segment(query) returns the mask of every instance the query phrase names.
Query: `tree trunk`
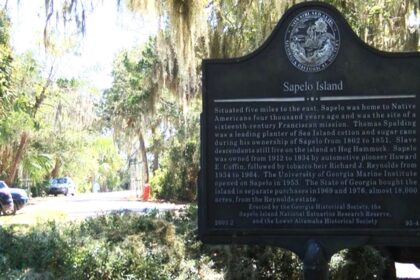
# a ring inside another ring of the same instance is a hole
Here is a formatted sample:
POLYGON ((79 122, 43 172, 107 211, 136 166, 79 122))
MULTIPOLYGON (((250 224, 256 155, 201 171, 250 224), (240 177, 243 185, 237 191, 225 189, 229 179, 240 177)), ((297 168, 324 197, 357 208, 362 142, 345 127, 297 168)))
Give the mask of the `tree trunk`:
POLYGON ((50 69, 47 80, 44 85, 39 96, 35 97, 35 103, 33 107, 33 117, 34 119, 40 107, 47 96, 47 90, 50 86, 51 85, 54 67, 54 65, 53 64, 50 68, 50 69))
POLYGON ((29 139, 29 134, 26 132, 22 132, 21 134, 19 147, 18 148, 15 154, 12 162, 10 167, 8 176, 5 181, 10 186, 12 186, 15 180, 15 179, 19 165, 21 161, 26 147, 29 139))
POLYGON ((58 156, 55 160, 55 164, 53 169, 50 174, 52 178, 58 177, 60 172, 60 170, 62 163, 59 157, 58 156))
POLYGON ((159 166, 159 153, 158 151, 154 151, 153 167, 153 173, 154 175, 157 170, 158 170, 159 166))
POLYGON ((143 183, 148 183, 149 181, 149 171, 147 157, 147 153, 144 139, 143 134, 140 130, 139 132, 139 136, 140 152, 143 163, 144 172, 145 178, 143 183))
MULTIPOLYGON (((156 144, 157 140, 154 140, 153 147, 153 157, 154 155, 152 167, 153 175, 155 174, 156 170, 158 170, 159 166, 159 161, 160 143, 156 144)), ((152 135, 155 136, 156 130, 156 126, 152 126, 151 129, 152 135)))
POLYGON ((12 152, 13 149, 10 146, 6 145, 0 149, 0 175, 3 174, 7 174, 7 170, 8 170, 10 166, 11 158, 13 157, 12 152))

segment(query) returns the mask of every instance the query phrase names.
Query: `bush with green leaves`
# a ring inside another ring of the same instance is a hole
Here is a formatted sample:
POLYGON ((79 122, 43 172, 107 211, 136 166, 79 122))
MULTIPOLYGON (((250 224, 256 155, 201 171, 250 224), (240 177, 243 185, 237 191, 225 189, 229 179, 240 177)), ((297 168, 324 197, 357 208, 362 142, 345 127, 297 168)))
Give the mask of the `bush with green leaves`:
POLYGON ((335 280, 344 280, 363 279, 367 280, 374 279, 395 279, 395 275, 390 275, 391 273, 388 269, 387 265, 394 265, 393 263, 389 263, 389 260, 381 254, 381 252, 370 246, 365 246, 356 248, 342 250, 332 257, 330 263, 330 279, 335 280))
POLYGON ((144 216, 128 212, 119 212, 88 219, 84 222, 61 224, 54 222, 50 222, 27 227, 10 227, 0 228, 0 279, 123 279, 200 279, 199 274, 201 265, 208 269, 211 265, 202 260, 190 259, 186 253, 185 246, 182 236, 176 234, 175 225, 162 218, 158 217, 156 213, 144 216))
MULTIPOLYGON (((87 219, 81 222, 60 223, 51 221, 31 226, 9 226, 0 228, 0 279, 41 279, 90 280, 147 279, 159 280, 186 279, 190 280, 199 279, 228 280, 239 279, 302 280, 302 265, 296 255, 280 248, 264 246, 228 245, 213 246, 205 245, 197 239, 197 207, 191 206, 180 212, 168 212, 161 214, 154 212, 145 215, 129 212, 118 212, 87 219)), ((335 255, 330 262, 330 280, 364 279, 385 279, 385 258, 371 246, 349 250, 344 250, 335 255)))
POLYGON ((167 141, 167 148, 164 152, 160 167, 155 173, 151 180, 152 193, 156 198, 172 201, 194 202, 196 200, 197 188, 197 180, 199 169, 199 156, 200 152, 199 129, 199 116, 196 112, 184 119, 175 134, 171 139, 167 141))

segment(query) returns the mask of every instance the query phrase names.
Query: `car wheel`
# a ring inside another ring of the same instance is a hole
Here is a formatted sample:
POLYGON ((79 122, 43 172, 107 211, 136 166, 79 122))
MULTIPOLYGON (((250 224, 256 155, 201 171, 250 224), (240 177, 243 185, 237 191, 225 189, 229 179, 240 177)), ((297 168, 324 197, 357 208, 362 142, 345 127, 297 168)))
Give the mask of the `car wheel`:
POLYGON ((17 211, 17 206, 18 205, 14 204, 13 209, 11 213, 13 215, 15 215, 17 211))
POLYGON ((57 194, 54 194, 54 196, 57 196, 57 194))

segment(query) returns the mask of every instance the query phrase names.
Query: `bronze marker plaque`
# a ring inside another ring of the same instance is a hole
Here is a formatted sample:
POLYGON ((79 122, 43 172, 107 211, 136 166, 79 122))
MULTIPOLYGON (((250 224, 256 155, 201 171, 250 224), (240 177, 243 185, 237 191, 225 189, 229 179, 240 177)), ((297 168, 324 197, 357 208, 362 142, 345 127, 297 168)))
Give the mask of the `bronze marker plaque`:
POLYGON ((418 53, 385 53, 368 47, 352 31, 341 15, 329 5, 311 2, 295 6, 285 14, 265 44, 253 53, 243 58, 223 60, 203 60, 203 75, 202 153, 199 195, 199 232, 203 242, 224 243, 274 244, 291 249, 302 256, 307 241, 313 239, 323 244, 330 254, 342 248, 366 244, 395 246, 420 245, 420 192, 418 178, 418 123, 420 83, 420 57, 418 53))

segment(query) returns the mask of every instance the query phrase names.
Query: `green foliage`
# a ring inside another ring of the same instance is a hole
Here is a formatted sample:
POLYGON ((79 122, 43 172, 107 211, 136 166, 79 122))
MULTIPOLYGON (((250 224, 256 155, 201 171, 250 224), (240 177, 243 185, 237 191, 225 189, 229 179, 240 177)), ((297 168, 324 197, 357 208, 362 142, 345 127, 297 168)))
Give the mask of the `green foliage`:
POLYGON ((198 170, 197 165, 198 142, 191 139, 186 139, 187 142, 182 144, 178 142, 168 148, 168 165, 165 169, 161 169, 157 171, 155 176, 151 180, 152 189, 155 196, 162 199, 178 201, 194 201, 196 196, 196 182, 198 170))
MULTIPOLYGON (((54 79, 54 66, 45 69, 42 63, 36 59, 34 54, 27 52, 21 55, 15 55, 9 45, 10 23, 5 12, 1 9, 0 14, 0 100, 0 166, 0 177, 7 180, 9 184, 17 184, 30 185, 36 196, 43 193, 45 184, 43 183, 52 177, 65 175, 73 177, 77 184, 79 191, 90 190, 93 179, 98 180, 108 189, 112 189, 119 185, 119 177, 117 171, 122 164, 120 158, 110 144, 106 148, 100 143, 100 139, 93 125, 96 117, 94 113, 94 98, 81 90, 83 85, 80 81, 73 79, 54 79), (102 159, 100 149, 110 154, 107 159, 102 159)), ((45 5, 50 8, 48 0, 45 5)))
POLYGON ((151 74, 154 70, 155 53, 153 52, 154 42, 151 38, 149 43, 142 48, 134 48, 128 51, 124 51, 119 54, 115 60, 113 68, 113 76, 114 80, 111 88, 104 92, 104 97, 100 106, 100 113, 104 120, 109 121, 108 125, 112 126, 116 120, 120 129, 125 123, 127 127, 133 128, 137 128, 140 122, 146 118, 145 113, 150 113, 153 109, 153 94, 157 86, 156 81, 153 80, 151 74), (121 119, 124 123, 119 122, 121 119))
POLYGON ((295 254, 283 249, 267 246, 224 245, 222 246, 213 246, 205 245, 197 241, 197 207, 192 205, 185 210, 185 214, 176 217, 172 220, 177 226, 177 232, 184 237, 184 241, 187 249, 186 253, 194 259, 209 258, 216 269, 224 272, 222 279, 279 279, 296 280, 301 279, 301 263, 295 254))
POLYGON ((220 254, 219 261, 226 262, 226 270, 225 279, 276 279, 280 280, 285 279, 296 280, 301 279, 301 265, 297 257, 292 253, 279 248, 255 246, 242 246, 232 245, 230 246, 224 246, 218 251, 214 252, 214 254, 220 254))
POLYGON ((120 171, 123 165, 122 157, 119 155, 112 138, 103 136, 95 139, 93 143, 93 147, 91 149, 95 152, 98 169, 96 172, 97 176, 96 181, 101 185, 103 189, 110 190, 115 190, 120 186, 121 180, 118 171, 120 171))
POLYGON ((111 136, 105 136, 97 135, 92 132, 88 135, 85 131, 77 132, 70 130, 64 133, 66 136, 60 144, 61 148, 57 152, 62 163, 60 175, 64 175, 71 176, 75 181, 78 192, 90 192, 94 181, 101 186, 101 190, 108 191, 117 190, 121 180, 119 172, 123 164, 122 158, 119 154, 111 136))
MULTIPOLYGON (((0 228, 0 279, 66 279, 70 280, 89 279, 93 280, 100 279, 110 280, 129 279, 169 279, 223 279, 298 280, 302 279, 302 264, 293 253, 279 248, 264 246, 244 246, 236 245, 210 246, 202 244, 197 238, 197 206, 190 206, 181 212, 168 212, 161 214, 154 212, 147 215, 141 215, 130 212, 117 212, 88 219, 84 221, 64 224, 50 221, 32 226, 13 226, 0 228)), ((363 247, 349 250, 344 250, 333 256, 330 263, 330 280, 377 279, 385 279, 385 260, 380 253, 371 247, 363 247)))
MULTIPOLYGON (((175 225, 162 218, 158 217, 156 213, 144 216, 126 212, 121 212, 90 219, 80 223, 64 224, 59 224, 52 222, 22 229, 14 228, 0 228, 0 278, 4 279, 10 275, 27 279, 72 279, 108 279, 112 280, 125 279, 201 279, 199 275, 199 268, 203 265, 202 261, 192 259, 185 253, 186 249, 182 236, 176 233, 175 225)), ((211 273, 210 264, 205 265, 211 273)))
POLYGON ((157 70, 155 65, 156 55, 154 51, 155 43, 154 39, 149 39, 148 43, 142 47, 123 51, 116 57, 113 68, 113 82, 111 88, 105 91, 99 107, 99 113, 102 119, 103 126, 108 129, 112 129, 115 136, 119 138, 118 142, 125 153, 136 158, 140 157, 143 167, 144 182, 149 181, 149 160, 147 154, 147 140, 145 136, 149 130, 154 131, 158 122, 154 117, 155 106, 160 86, 152 74, 157 70), (132 140, 137 138, 137 143, 132 140))
POLYGON ((45 224, 30 228, 24 235, 17 234, 15 230, 0 230, 0 252, 5 252, 2 256, 3 260, 7 260, 6 267, 2 267, 2 271, 8 270, 7 267, 13 268, 15 270, 24 270, 29 268, 35 272, 50 272, 54 271, 57 275, 62 275, 66 266, 65 261, 69 258, 70 247, 62 237, 62 233, 58 225, 53 222, 50 222, 45 224))
POLYGON ((385 275, 385 266, 386 260, 380 253, 380 252, 371 247, 359 247, 361 248, 347 249, 341 251, 332 257, 330 264, 330 279, 336 280, 365 279, 382 279, 385 275))
MULTIPOLYGON (((198 107, 198 103, 194 103, 196 107, 191 108, 188 115, 183 116, 180 108, 176 108, 176 105, 172 104, 175 108, 173 111, 163 109, 167 115, 166 118, 172 118, 177 120, 173 124, 176 128, 175 133, 164 140, 166 148, 163 152, 160 169, 157 170, 151 180, 152 191, 154 196, 163 199, 177 201, 186 201, 190 202, 195 201, 197 188, 197 181, 199 162, 199 115, 198 110, 193 109, 198 107)), ((171 105, 165 104, 170 107, 171 105)))
POLYGON ((49 173, 53 166, 53 159, 50 154, 44 154, 37 150, 32 147, 27 151, 25 158, 22 162, 22 167, 26 172, 27 176, 31 177, 31 181, 37 184, 45 180, 45 174, 49 173))
POLYGON ((5 145, 10 143, 14 141, 19 137, 22 130, 30 130, 33 126, 33 121, 29 115, 23 112, 11 111, 4 118, 0 119, 0 144, 5 145))
MULTIPOLYGON (((43 180, 45 181, 37 182, 35 183, 30 186, 30 192, 32 197, 41 197, 46 195, 50 184, 50 180, 43 180)), ((22 188, 26 187, 24 185, 20 185, 21 189, 22 188)), ((19 186, 19 183, 18 184, 19 186)))
POLYGON ((5 45, 9 44, 10 30, 10 21, 7 16, 5 11, 2 8, 0 11, 0 44, 5 45))
POLYGON ((10 88, 11 84, 12 62, 13 62, 12 53, 9 43, 10 22, 3 10, 0 10, 0 98, 3 100, 0 104, 0 120, 6 107, 10 105, 10 88))
POLYGON ((403 2, 399 1, 356 0, 354 1, 326 0, 326 2, 335 6, 344 16, 358 36, 368 44, 381 50, 388 51, 416 51, 420 50, 419 32, 410 31, 408 27, 407 18, 410 13, 414 13, 418 14, 419 7, 415 0, 408 0, 403 2))

